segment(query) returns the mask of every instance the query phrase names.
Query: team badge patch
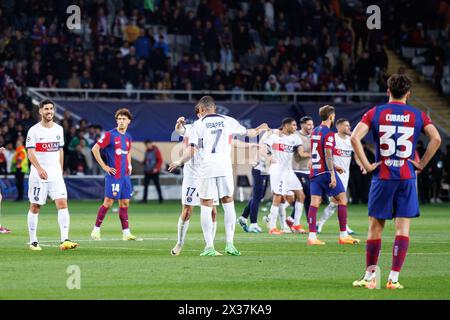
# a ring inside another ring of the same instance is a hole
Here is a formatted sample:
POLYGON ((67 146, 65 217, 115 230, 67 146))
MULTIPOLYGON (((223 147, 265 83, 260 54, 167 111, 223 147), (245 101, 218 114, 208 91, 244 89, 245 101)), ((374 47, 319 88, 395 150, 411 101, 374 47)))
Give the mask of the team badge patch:
POLYGON ((186 201, 190 203, 191 201, 192 203, 192 197, 188 196, 186 199, 186 201))

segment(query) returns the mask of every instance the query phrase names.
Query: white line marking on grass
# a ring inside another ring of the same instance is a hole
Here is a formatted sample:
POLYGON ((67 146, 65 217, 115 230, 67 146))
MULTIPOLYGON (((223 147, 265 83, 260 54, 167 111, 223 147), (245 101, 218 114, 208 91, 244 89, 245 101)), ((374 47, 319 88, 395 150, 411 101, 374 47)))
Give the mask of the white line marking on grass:
MULTIPOLYGON (((170 248, 165 249, 159 248, 145 248, 123 247, 105 247, 95 246, 93 247, 87 247, 90 249, 118 250, 139 251, 165 251, 170 252, 170 248)), ((321 251, 311 251, 307 252, 300 252, 300 255, 311 254, 344 254, 348 256, 353 255, 361 255, 361 253, 338 252, 334 251, 327 252, 321 251)), ((414 252, 412 253, 407 253, 410 255, 450 255, 450 252, 429 253, 419 252, 414 252)), ((245 250, 242 252, 255 253, 273 252, 272 250, 264 251, 266 250, 245 250)), ((282 255, 291 254, 295 254, 299 252, 293 251, 277 251, 278 254, 284 254, 282 255)), ((201 252, 201 250, 187 249, 183 249, 184 252, 201 252)), ((41 246, 46 247, 59 247, 58 245, 42 244, 40 243, 41 246)), ((387 255, 391 255, 391 252, 382 253, 380 254, 387 255)))

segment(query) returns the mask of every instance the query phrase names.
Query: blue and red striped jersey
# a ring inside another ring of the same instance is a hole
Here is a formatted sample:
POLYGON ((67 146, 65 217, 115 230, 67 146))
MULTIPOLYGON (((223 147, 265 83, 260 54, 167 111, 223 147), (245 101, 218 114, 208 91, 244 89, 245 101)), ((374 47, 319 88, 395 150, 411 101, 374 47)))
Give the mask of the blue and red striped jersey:
POLYGON ((380 165, 373 173, 374 177, 383 180, 402 180, 411 179, 416 177, 415 168, 408 159, 414 160, 416 144, 424 128, 432 123, 429 117, 423 112, 413 107, 400 102, 391 102, 386 104, 374 107, 363 115, 361 122, 368 126, 373 138, 375 144, 376 162, 382 161, 380 165))
POLYGON ((335 143, 334 132, 328 127, 324 125, 320 125, 313 130, 311 134, 311 163, 310 176, 311 178, 324 173, 334 170, 334 168, 328 168, 326 162, 325 153, 325 149, 331 149, 332 154, 334 153, 335 143))
POLYGON ((118 132, 116 128, 107 132, 99 139, 97 143, 106 155, 106 161, 107 165, 116 169, 116 173, 114 177, 119 180, 122 177, 129 176, 129 165, 127 156, 131 150, 132 136, 128 133, 122 134, 118 132))

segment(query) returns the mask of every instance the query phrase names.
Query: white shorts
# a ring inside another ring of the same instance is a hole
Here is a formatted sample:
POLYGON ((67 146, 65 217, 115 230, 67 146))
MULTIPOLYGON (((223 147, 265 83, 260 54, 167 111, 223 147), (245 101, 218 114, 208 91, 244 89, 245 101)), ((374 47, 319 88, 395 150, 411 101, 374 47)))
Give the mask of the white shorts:
POLYGON ((206 178, 200 179, 199 195, 201 199, 214 199, 218 196, 220 199, 226 196, 232 197, 234 193, 234 183, 233 176, 221 176, 223 177, 206 178))
POLYGON ((45 204, 48 196, 53 200, 60 199, 67 199, 67 192, 65 183, 63 179, 54 181, 46 182, 42 182, 38 180, 30 180, 29 183, 28 196, 30 203, 34 204, 43 205, 45 204))
MULTIPOLYGON (((199 187, 200 183, 200 179, 196 178, 192 176, 184 176, 182 183, 182 204, 185 205, 196 206, 200 206, 199 187)), ((214 205, 219 205, 217 192, 214 197, 214 205)))
POLYGON ((281 195, 288 195, 289 191, 296 190, 302 190, 303 188, 299 180, 293 171, 286 171, 279 174, 271 174, 270 179, 271 189, 273 193, 281 195))
POLYGON ((344 187, 344 190, 347 191, 349 179, 349 174, 347 170, 345 173, 341 174, 338 173, 338 175, 344 187))

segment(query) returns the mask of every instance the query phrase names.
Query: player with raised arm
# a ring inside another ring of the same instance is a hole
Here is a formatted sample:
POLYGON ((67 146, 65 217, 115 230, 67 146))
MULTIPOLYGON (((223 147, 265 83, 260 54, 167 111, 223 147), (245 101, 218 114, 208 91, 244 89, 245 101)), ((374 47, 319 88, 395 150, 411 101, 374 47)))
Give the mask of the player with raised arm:
POLYGON ((233 135, 242 135, 257 136, 259 132, 268 128, 266 123, 255 129, 247 129, 241 125, 234 118, 216 113, 216 105, 214 99, 209 96, 204 96, 198 102, 199 110, 202 118, 194 122, 189 139, 189 145, 185 153, 180 160, 170 164, 169 169, 171 171, 180 166, 190 159, 196 151, 199 152, 200 164, 199 168, 200 182, 199 194, 201 201, 201 223, 206 245, 201 256, 216 256, 217 252, 214 248, 212 234, 213 224, 211 215, 214 197, 217 193, 223 205, 226 237, 226 245, 225 252, 236 257, 242 254, 234 246, 234 236, 236 220, 236 214, 233 200, 234 186, 231 157, 231 143, 233 135))
POLYGON ((63 172, 64 154, 63 150, 64 142, 64 135, 63 128, 53 121, 55 113, 54 104, 51 100, 42 100, 39 105, 39 113, 42 120, 30 128, 27 134, 26 145, 31 166, 29 178, 28 196, 30 202, 30 206, 28 214, 28 228, 30 240, 29 249, 35 251, 39 251, 43 249, 38 244, 37 235, 38 217, 41 206, 45 205, 48 195, 54 201, 58 212, 58 222, 60 229, 60 235, 61 243, 59 247, 62 250, 74 249, 79 245, 69 239, 70 218, 68 209, 67 198, 67 192, 63 176, 63 172))
POLYGON ((364 115, 352 134, 351 141, 354 149, 366 171, 373 173, 369 194, 368 212, 369 216, 369 227, 366 245, 366 272, 362 278, 353 282, 353 286, 372 288, 376 286, 375 268, 378 263, 378 259, 381 248, 381 239, 386 220, 395 220, 395 238, 392 255, 392 265, 386 288, 391 289, 402 289, 403 287, 399 282, 399 275, 406 257, 409 244, 409 238, 411 218, 415 218, 420 216, 416 184, 416 170, 422 170, 428 163, 439 148, 441 141, 439 133, 429 118, 424 112, 406 104, 411 94, 411 80, 404 74, 393 74, 387 82, 389 102, 372 108, 364 115), (374 164, 370 164, 364 152, 361 141, 369 132, 372 136, 375 144, 376 159, 374 164), (414 160, 416 145, 422 131, 430 139, 426 151, 419 161, 414 160))
POLYGON ((338 205, 338 216, 340 232, 338 244, 357 244, 361 240, 352 238, 347 232, 347 199, 344 187, 336 171, 342 173, 343 169, 335 165, 333 159, 333 154, 335 147, 335 142, 334 133, 331 129, 335 119, 335 108, 329 105, 325 105, 319 109, 319 115, 322 121, 320 126, 316 127, 311 134, 311 167, 310 171, 311 195, 311 205, 308 213, 309 235, 306 245, 324 245, 325 243, 317 239, 316 231, 316 224, 317 212, 322 200, 322 196, 326 195, 334 198, 338 205))
MULTIPOLYGON (((171 251, 171 255, 176 256, 180 254, 184 245, 185 239, 193 209, 194 206, 200 206, 200 199, 198 194, 200 177, 198 174, 200 162, 196 153, 191 159, 184 164, 183 171, 182 194, 182 211, 178 220, 178 232, 177 243, 171 251)), ((176 123, 175 130, 180 136, 183 136, 183 146, 185 149, 188 145, 188 142, 192 125, 190 124, 185 124, 185 120, 184 117, 179 117, 176 123)), ((216 206, 214 205, 212 212, 212 220, 213 222, 212 235, 213 240, 216 234, 217 226, 216 218, 217 214, 216 206)), ((196 106, 195 111, 197 117, 201 118, 198 106, 196 106)), ((215 205, 219 203, 216 195, 215 199, 215 205)))
MULTIPOLYGON (((333 154, 333 160, 335 164, 343 169, 343 173, 337 173, 343 184, 345 191, 347 190, 349 180, 351 159, 353 151, 350 139, 351 133, 351 129, 350 122, 346 119, 340 118, 336 122, 337 133, 334 134, 335 142, 335 148, 333 154)), ((324 225, 329 218, 337 211, 338 204, 330 197, 328 206, 324 210, 321 217, 318 222, 317 232, 321 233, 324 225)), ((348 234, 354 234, 354 231, 349 228, 347 223, 347 230, 348 234)), ((355 154, 355 161, 361 167, 358 157, 355 154)), ((363 169, 364 175, 366 173, 363 169)))
POLYGON ((122 240, 126 241, 131 240, 138 240, 135 236, 131 234, 129 227, 128 214, 128 210, 133 191, 130 176, 132 171, 131 160, 131 151, 132 137, 127 131, 129 125, 132 120, 132 113, 127 109, 123 108, 116 111, 115 116, 117 127, 105 133, 92 148, 92 152, 96 160, 105 172, 105 195, 103 204, 99 208, 95 224, 91 234, 92 240, 101 240, 100 227, 108 211, 117 199, 119 203, 119 216, 122 228, 122 240), (102 148, 106 155, 106 164, 102 158, 100 152, 102 148))
MULTIPOLYGON (((7 234, 11 233, 11 230, 3 226, 2 227, 1 220, 0 221, 0 234, 7 234)), ((0 220, 1 218, 1 212, 2 198, 1 189, 0 191, 0 220)), ((6 150, 5 149, 4 147, 0 147, 0 153, 2 153, 6 150)))
MULTIPOLYGON (((283 197, 287 197, 289 191, 293 192, 295 196, 295 210, 301 215, 303 208, 303 201, 305 197, 302 190, 302 186, 299 180, 294 173, 292 165, 293 155, 299 152, 299 147, 302 143, 300 137, 296 134, 297 126, 295 119, 291 118, 285 118, 282 122, 281 129, 277 132, 272 133, 264 142, 267 147, 272 159, 269 171, 270 177, 270 183, 273 195, 272 204, 270 210, 270 214, 268 218, 269 234, 279 235, 284 232, 276 228, 276 221, 280 210, 280 206, 283 206, 282 201, 283 197)), ((282 222, 284 223, 284 218, 282 222)))

